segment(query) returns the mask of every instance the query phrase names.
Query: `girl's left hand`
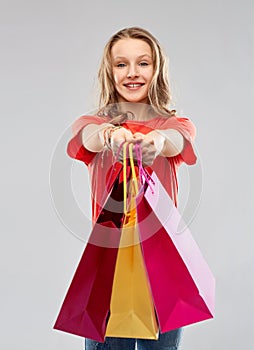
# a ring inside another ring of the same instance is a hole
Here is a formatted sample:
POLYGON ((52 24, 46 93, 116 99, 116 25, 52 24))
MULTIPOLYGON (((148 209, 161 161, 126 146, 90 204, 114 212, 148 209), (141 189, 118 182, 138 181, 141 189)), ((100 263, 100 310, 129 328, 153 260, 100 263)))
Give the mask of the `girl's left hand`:
POLYGON ((164 146, 165 141, 165 137, 155 131, 153 131, 145 135, 141 133, 137 133, 133 135, 134 140, 137 137, 140 141, 139 142, 141 146, 142 152, 142 162, 144 166, 148 166, 152 165, 154 161, 158 154, 160 154, 164 146))

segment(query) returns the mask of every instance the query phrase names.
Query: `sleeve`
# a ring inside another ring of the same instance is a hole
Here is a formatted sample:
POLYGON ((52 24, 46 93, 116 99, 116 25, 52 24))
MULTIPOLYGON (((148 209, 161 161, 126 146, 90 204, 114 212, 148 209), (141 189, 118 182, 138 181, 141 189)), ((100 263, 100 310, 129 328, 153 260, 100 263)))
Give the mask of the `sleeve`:
POLYGON ((89 165, 97 153, 89 150, 85 148, 82 142, 81 133, 83 128, 89 124, 97 124, 99 125, 109 121, 105 120, 105 118, 96 116, 95 116, 81 116, 75 121, 74 122, 72 126, 72 137, 68 143, 67 146, 67 154, 72 158, 82 161, 87 165, 89 165))
POLYGON ((194 150, 193 144, 196 137, 196 128, 194 124, 187 118, 176 118, 178 119, 179 127, 178 131, 183 135, 184 139, 184 146, 182 151, 179 155, 175 156, 175 161, 180 164, 184 162, 189 165, 192 165, 196 163, 197 157, 194 150))
POLYGON ((172 117, 163 123, 163 129, 172 128, 178 131, 183 135, 184 139, 184 147, 181 153, 171 158, 173 158, 177 165, 179 165, 183 162, 184 162, 189 165, 192 165, 196 163, 197 158, 193 146, 196 135, 196 128, 192 121, 188 118, 183 117, 179 117, 175 116, 177 117, 172 117))

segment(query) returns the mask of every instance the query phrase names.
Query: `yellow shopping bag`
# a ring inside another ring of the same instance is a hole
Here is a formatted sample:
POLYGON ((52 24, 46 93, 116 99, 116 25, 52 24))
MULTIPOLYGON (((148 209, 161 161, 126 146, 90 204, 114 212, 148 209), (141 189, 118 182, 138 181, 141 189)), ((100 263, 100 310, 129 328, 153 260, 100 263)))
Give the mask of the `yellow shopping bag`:
POLYGON ((127 145, 125 144, 123 149, 124 153, 124 164, 123 168, 124 174, 124 198, 125 214, 120 243, 117 258, 112 291, 110 309, 110 314, 106 331, 106 336, 117 337, 158 339, 158 326, 156 318, 152 296, 143 259, 138 233, 136 212, 135 199, 138 189, 132 154, 132 144, 129 145, 129 153, 132 172, 132 180, 129 187, 130 199, 127 211, 127 198, 126 161, 126 149, 127 145))

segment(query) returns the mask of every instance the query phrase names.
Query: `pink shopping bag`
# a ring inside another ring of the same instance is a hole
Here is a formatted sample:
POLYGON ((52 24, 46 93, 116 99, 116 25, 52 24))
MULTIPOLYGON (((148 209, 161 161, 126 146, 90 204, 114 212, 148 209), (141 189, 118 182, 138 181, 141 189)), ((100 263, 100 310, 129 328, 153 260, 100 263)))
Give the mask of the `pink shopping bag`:
POLYGON ((116 262, 121 233, 123 218, 123 186, 116 178, 112 181, 115 168, 117 164, 117 160, 122 147, 121 145, 110 170, 105 191, 105 197, 102 201, 104 204, 94 225, 87 244, 75 272, 59 312, 53 328, 65 332, 103 342, 105 338, 107 322, 110 312, 110 303, 116 262))
POLYGON ((121 233, 122 219, 122 185, 117 184, 116 180, 112 191, 103 208, 93 228, 88 241, 78 265, 61 307, 53 328, 58 330, 99 341, 104 341, 106 331, 107 321, 110 311, 110 303, 116 260, 121 233), (119 207, 117 211, 116 205, 119 207))
POLYGON ((137 206, 138 224, 144 259, 149 279, 161 333, 168 331, 214 317, 215 285, 215 279, 190 232, 187 226, 184 227, 181 216, 171 199, 154 172, 151 177, 154 184, 142 191, 137 199, 137 206))

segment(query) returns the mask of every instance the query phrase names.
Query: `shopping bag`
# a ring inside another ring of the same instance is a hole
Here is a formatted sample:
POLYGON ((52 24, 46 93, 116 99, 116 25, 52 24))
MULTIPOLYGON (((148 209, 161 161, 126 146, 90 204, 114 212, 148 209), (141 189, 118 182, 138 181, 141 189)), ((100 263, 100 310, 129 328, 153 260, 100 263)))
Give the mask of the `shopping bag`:
POLYGON ((121 231, 123 213, 122 206, 122 187, 116 181, 110 194, 107 199, 93 228, 88 241, 61 307, 53 328, 59 330, 80 336, 93 339, 99 341, 104 341, 107 321, 109 314, 111 294, 116 260, 121 231), (119 210, 116 211, 117 199, 119 203, 119 210), (114 212, 109 209, 114 208, 114 212))
MULTIPOLYGON (((125 214, 117 258, 112 291, 110 307, 110 315, 107 326, 106 332, 106 336, 117 337, 158 339, 158 327, 150 288, 145 267, 137 230, 136 206, 135 199, 137 192, 137 180, 135 174, 134 165, 132 157, 132 143, 129 146, 129 154, 133 177, 130 182, 130 200, 128 210, 125 214)), ((126 157, 124 152, 124 175, 126 167, 126 157)), ((126 192, 126 176, 124 176, 124 187, 126 192)), ((126 145, 123 146, 125 151, 126 145)), ((126 204, 127 197, 124 201, 126 204)))
POLYGON ((215 317, 214 316, 215 302, 215 279, 199 248, 192 236, 189 229, 184 223, 179 212, 154 172, 153 172, 149 180, 151 186, 144 186, 136 199, 137 203, 137 209, 138 225, 144 260, 148 275, 160 329, 162 333, 167 331, 215 317))

